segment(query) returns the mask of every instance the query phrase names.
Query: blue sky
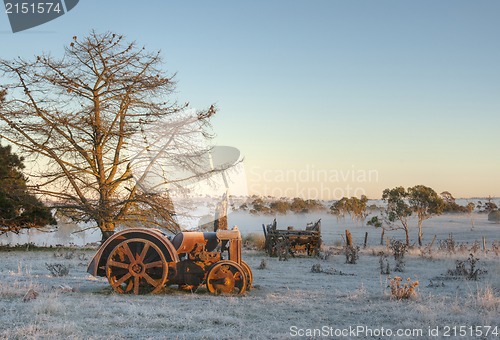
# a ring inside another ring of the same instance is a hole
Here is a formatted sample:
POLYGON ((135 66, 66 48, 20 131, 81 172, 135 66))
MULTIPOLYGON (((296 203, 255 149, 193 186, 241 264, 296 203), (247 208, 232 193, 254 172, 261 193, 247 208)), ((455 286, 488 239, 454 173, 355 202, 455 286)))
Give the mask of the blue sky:
POLYGON ((313 198, 336 198, 342 193, 347 196, 364 193, 373 198, 379 198, 383 189, 396 186, 429 185, 439 192, 447 190, 459 197, 484 196, 500 196, 499 128, 500 124, 500 1, 332 1, 277 1, 171 1, 81 0, 77 7, 61 18, 28 31, 12 34, 5 14, 0 16, 0 38, 2 42, 1 58, 30 57, 44 51, 59 55, 74 35, 83 36, 92 29, 120 33, 151 50, 162 50, 167 71, 177 73, 177 98, 201 109, 215 102, 220 110, 213 122, 218 144, 236 146, 245 157, 245 167, 250 193, 265 194, 309 195, 313 198), (374 171, 378 174, 368 179, 361 176, 374 171), (326 172, 330 174, 325 181, 316 179, 326 172))

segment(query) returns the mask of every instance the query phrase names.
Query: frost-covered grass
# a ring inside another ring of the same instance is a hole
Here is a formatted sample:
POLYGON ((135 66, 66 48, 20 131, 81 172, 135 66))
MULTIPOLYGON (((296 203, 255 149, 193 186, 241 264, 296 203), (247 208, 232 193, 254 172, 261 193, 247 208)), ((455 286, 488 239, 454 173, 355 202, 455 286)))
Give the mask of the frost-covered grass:
MULTIPOLYGON (((422 329, 425 335, 429 327, 460 326, 499 326, 500 304, 500 257, 492 251, 485 253, 480 248, 475 255, 479 260, 478 265, 484 272, 477 281, 449 275, 447 271, 455 269, 456 260, 467 260, 469 254, 465 252, 449 253, 438 249, 437 240, 431 253, 425 253, 414 247, 406 254, 404 272, 393 272, 395 261, 386 245, 379 245, 378 236, 374 229, 353 224, 349 225, 355 241, 361 248, 357 264, 346 264, 342 247, 338 246, 339 236, 345 228, 340 224, 331 227, 328 220, 323 225, 325 246, 332 253, 323 260, 314 258, 290 258, 287 262, 267 257, 258 250, 244 250, 243 258, 253 270, 255 288, 242 297, 213 296, 201 289, 196 293, 179 292, 175 287, 168 287, 159 294, 150 296, 126 296, 113 293, 105 278, 93 278, 86 273, 86 266, 95 251, 89 250, 74 250, 73 256, 67 256, 66 252, 17 249, 0 252, 0 338, 17 339, 204 339, 286 339, 291 337, 290 329, 317 329, 326 326, 341 329, 359 326, 390 329, 422 329), (396 276, 420 282, 414 298, 399 300, 391 296, 388 279, 396 276), (57 277, 50 274, 45 263, 59 263, 69 268, 69 275, 57 277), (388 275, 380 274, 380 252, 386 253, 391 271, 388 275), (24 294, 31 288, 39 293, 37 299, 23 303, 24 294), (370 232, 369 245, 365 250, 361 245, 365 231, 370 232), (319 264, 322 271, 315 273, 310 268, 319 264), (267 264, 265 269, 257 269, 264 258, 267 264)), ((485 236, 489 246, 497 234, 495 227, 477 220, 475 230, 471 231, 465 218, 461 226, 458 217, 443 217, 432 222, 436 229, 425 229, 427 242, 431 242, 435 230, 439 240, 446 238, 450 232, 456 233, 458 241, 471 243, 485 236)), ((403 236, 395 231, 390 237, 403 236)), ((258 232, 258 226, 248 232, 258 232)))
POLYGON ((420 282, 415 298, 402 301, 392 298, 387 279, 392 275, 380 275, 377 256, 372 255, 371 249, 363 250, 356 265, 345 264, 345 257, 341 254, 331 256, 326 260, 307 258, 292 258, 286 262, 267 257, 267 269, 257 269, 264 255, 254 251, 245 253, 244 257, 253 269, 255 288, 243 297, 212 296, 201 290, 197 293, 184 293, 170 287, 160 294, 152 296, 126 296, 113 293, 105 279, 94 279, 85 272, 85 263, 76 258, 58 260, 71 268, 68 277, 52 277, 44 264, 55 259, 52 253, 39 251, 27 252, 23 251, 3 252, 0 282, 0 338, 114 338, 189 339, 198 338, 221 339, 249 338, 260 339, 280 339, 290 337, 290 327, 307 328, 319 328, 326 326, 341 328, 361 325, 374 328, 421 328, 427 330, 428 326, 465 325, 496 325, 500 311, 500 258, 490 255, 481 257, 481 266, 488 272, 477 281, 448 277, 445 272, 454 266, 454 260, 445 254, 436 254, 432 260, 408 254, 405 272, 397 274, 404 278, 409 277, 420 282), (22 302, 23 296, 32 287, 40 294, 36 300, 22 302), (311 267, 319 263, 324 272, 312 274, 311 267), (75 292, 63 292, 58 288, 62 285, 73 287, 75 292))

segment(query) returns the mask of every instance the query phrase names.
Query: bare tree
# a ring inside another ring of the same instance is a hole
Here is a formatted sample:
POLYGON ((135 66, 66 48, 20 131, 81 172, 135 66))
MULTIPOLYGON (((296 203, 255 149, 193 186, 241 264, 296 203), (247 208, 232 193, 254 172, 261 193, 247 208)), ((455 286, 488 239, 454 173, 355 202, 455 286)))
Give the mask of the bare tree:
POLYGON ((174 232, 179 231, 168 190, 181 188, 191 181, 207 177, 223 168, 214 169, 207 166, 210 150, 202 141, 209 137, 209 121, 216 111, 213 105, 205 111, 187 111, 188 104, 180 105, 170 99, 175 87, 173 76, 165 73, 159 52, 151 53, 133 43, 127 43, 120 34, 92 32, 81 40, 74 36, 71 43, 65 47, 63 57, 58 59, 44 53, 31 62, 20 58, 13 60, 0 60, 0 69, 5 79, 11 79, 0 90, 7 93, 0 114, 0 137, 16 146, 28 160, 32 160, 31 168, 37 194, 52 197, 53 206, 76 221, 94 221, 106 239, 118 225, 160 226, 174 232))

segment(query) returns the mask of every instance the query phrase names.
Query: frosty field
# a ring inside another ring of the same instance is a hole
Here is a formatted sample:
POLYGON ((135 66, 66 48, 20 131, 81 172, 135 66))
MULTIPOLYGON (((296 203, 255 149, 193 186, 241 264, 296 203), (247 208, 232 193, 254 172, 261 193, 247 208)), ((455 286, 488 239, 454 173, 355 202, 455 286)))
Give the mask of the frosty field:
MULTIPOLYGON (((424 239, 429 244, 437 234, 432 252, 423 256, 420 248, 414 247, 406 255, 406 267, 402 273, 392 271, 389 275, 380 274, 380 252, 386 253, 390 267, 394 268, 394 260, 385 245, 380 245, 380 231, 349 220, 340 220, 324 214, 322 228, 326 259, 298 257, 283 261, 268 257, 261 251, 245 249, 242 257, 249 263, 254 275, 254 288, 243 297, 212 296, 202 289, 194 293, 179 292, 175 287, 168 287, 158 295, 144 296, 119 295, 113 292, 105 278, 93 278, 86 273, 86 266, 96 250, 68 249, 33 250, 19 249, 0 252, 0 338, 17 339, 34 338, 139 339, 281 339, 320 336, 335 338, 426 338, 439 339, 465 332, 461 339, 499 338, 500 316, 500 257, 492 247, 492 242, 500 239, 500 226, 488 222, 485 215, 477 215, 473 231, 467 217, 462 215, 444 215, 425 222, 424 239), (466 260, 475 240, 481 243, 474 256, 479 259, 478 266, 483 272, 477 281, 447 274, 455 268, 456 260, 466 260), (391 296, 387 278, 396 276, 418 280, 417 297, 406 300, 397 300, 391 296), (344 228, 350 228, 356 244, 362 246, 365 232, 369 233, 367 249, 361 249, 358 264, 346 264, 341 245, 344 228), (454 253, 439 248, 439 242, 448 238, 451 232, 456 242, 465 244, 454 253), (69 267, 69 275, 60 277, 53 277, 45 265, 57 263, 69 267), (23 297, 30 287, 40 294, 35 300, 23 302, 23 297), (322 272, 313 274, 311 267, 319 264, 322 272), (488 242, 486 252, 482 248, 482 237, 488 242), (266 260, 267 268, 258 270, 262 260, 266 260)), ((237 224, 244 235, 261 232, 261 223, 271 223, 273 217, 249 215, 240 211, 230 215, 230 224, 237 224)), ((290 224, 301 227, 319 216, 312 214, 278 216, 278 225, 284 227, 290 224)), ((402 231, 394 231, 385 236, 403 239, 402 231)))

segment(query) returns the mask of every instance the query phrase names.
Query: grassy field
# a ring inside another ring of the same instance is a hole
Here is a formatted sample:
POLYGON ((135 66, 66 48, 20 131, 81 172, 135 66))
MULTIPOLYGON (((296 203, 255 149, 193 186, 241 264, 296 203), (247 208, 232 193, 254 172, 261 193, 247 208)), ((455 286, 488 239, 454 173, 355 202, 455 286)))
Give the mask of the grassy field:
MULTIPOLYGON (((254 271, 254 289, 242 297, 212 296, 202 289, 195 293, 185 293, 169 287, 157 295, 147 296, 118 295, 113 292, 105 279, 91 277, 86 272, 86 266, 94 250, 60 249, 26 251, 21 249, 0 252, 2 259, 0 271, 0 338, 15 339, 83 338, 92 339, 283 339, 314 335, 331 335, 335 338, 399 338, 397 331, 415 338, 421 334, 427 339, 430 331, 438 330, 439 336, 431 338, 443 338, 456 327, 465 326, 467 332, 475 332, 477 326, 499 327, 500 297, 500 257, 491 250, 485 253, 479 249, 475 256, 480 259, 477 266, 482 271, 477 280, 469 280, 463 276, 452 275, 447 271, 456 269, 456 260, 466 260, 469 256, 468 251, 452 253, 437 249, 423 257, 419 248, 411 249, 406 255, 404 273, 392 272, 395 265, 390 249, 378 246, 361 249, 357 264, 346 264, 343 249, 326 245, 323 259, 313 258, 291 258, 286 261, 266 257, 264 253, 253 250, 245 250, 244 257, 254 271), (399 300, 392 296, 387 280, 397 275, 419 281, 415 297, 399 300), (47 268, 47 264, 60 264, 69 269, 68 275, 56 277, 47 268), (387 253, 391 274, 381 274, 379 262, 382 253, 387 253), (40 295, 34 300, 23 302, 23 297, 31 287, 40 295), (258 269, 263 260, 267 263, 266 269, 258 269)), ((486 338, 494 338, 494 327, 486 338)), ((477 338, 468 333, 465 338, 477 338)))

